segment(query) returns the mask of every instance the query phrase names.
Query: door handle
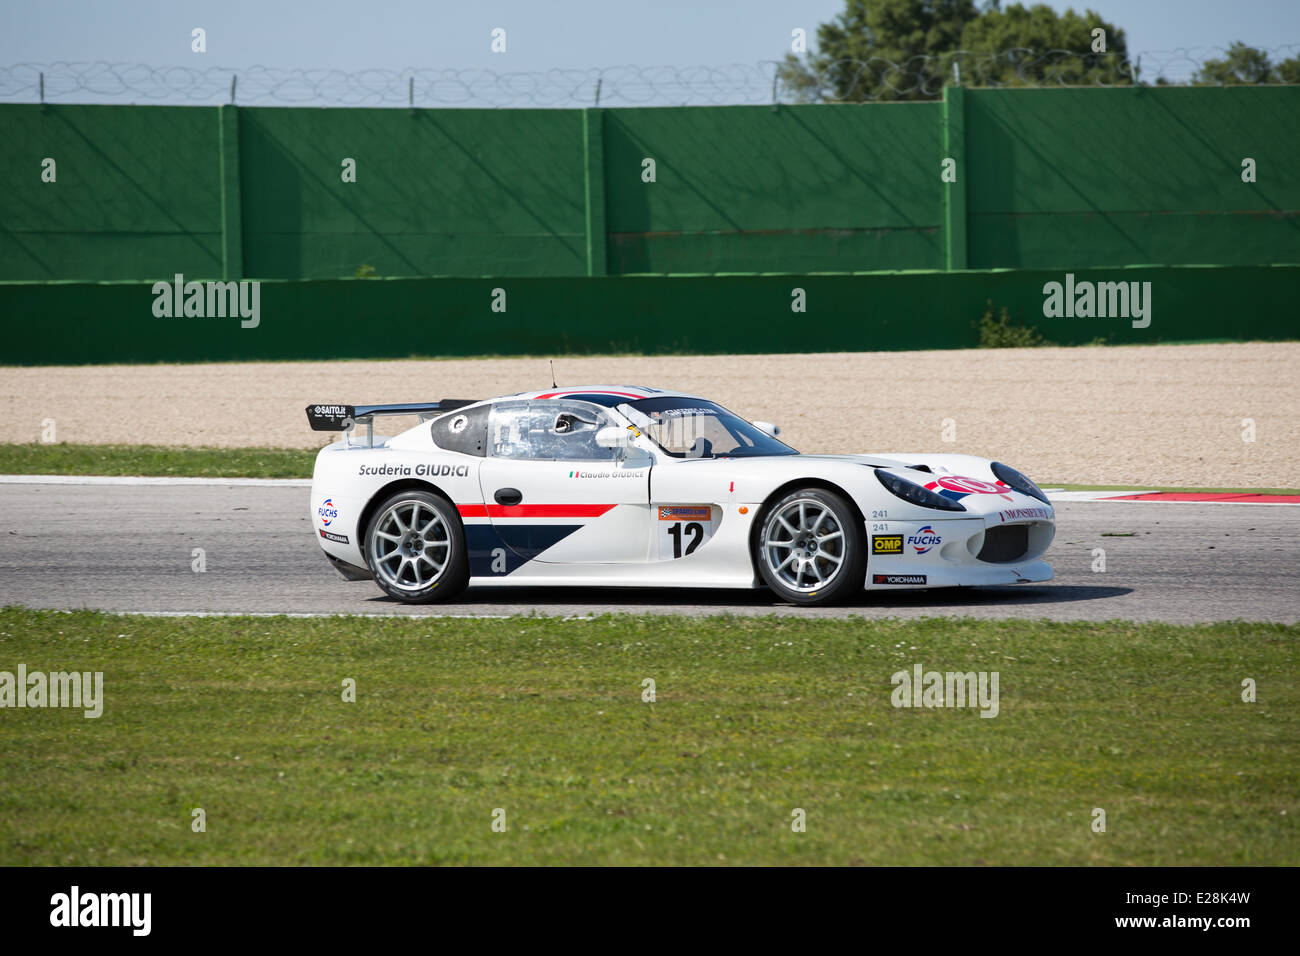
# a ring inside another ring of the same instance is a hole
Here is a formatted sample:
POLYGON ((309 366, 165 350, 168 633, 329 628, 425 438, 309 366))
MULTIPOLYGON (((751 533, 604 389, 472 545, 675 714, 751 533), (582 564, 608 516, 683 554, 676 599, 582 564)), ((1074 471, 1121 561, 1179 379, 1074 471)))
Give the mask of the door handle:
POLYGON ((497 503, 504 506, 512 506, 517 505, 522 501, 523 495, 517 488, 501 488, 495 492, 494 497, 497 503))

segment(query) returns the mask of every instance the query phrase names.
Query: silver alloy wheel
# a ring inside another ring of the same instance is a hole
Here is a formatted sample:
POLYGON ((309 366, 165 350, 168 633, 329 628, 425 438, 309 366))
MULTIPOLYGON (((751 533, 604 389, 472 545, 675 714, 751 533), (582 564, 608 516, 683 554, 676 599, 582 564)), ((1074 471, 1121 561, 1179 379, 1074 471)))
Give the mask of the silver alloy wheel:
POLYGON ((808 592, 823 589, 834 580, 844 563, 846 546, 844 532, 834 513, 825 502, 812 498, 798 498, 783 506, 767 523, 762 553, 769 571, 786 586, 795 591, 808 592))
POLYGON ((448 565, 451 555, 451 536, 447 525, 440 514, 426 502, 418 499, 402 499, 387 508, 375 523, 369 544, 373 566, 388 584, 403 591, 418 592, 429 588, 441 577, 448 565))

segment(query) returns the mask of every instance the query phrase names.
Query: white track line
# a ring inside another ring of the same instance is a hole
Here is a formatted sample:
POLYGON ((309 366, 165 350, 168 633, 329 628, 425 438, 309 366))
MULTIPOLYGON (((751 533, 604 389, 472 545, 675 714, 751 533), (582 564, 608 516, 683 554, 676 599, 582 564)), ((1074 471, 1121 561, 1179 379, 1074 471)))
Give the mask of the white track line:
POLYGON ((1155 491, 1093 491, 1089 490, 1069 491, 1049 490, 1045 492, 1052 501, 1081 502, 1106 500, 1110 498, 1140 494, 1146 494, 1155 493, 1155 491))
MULTIPOLYGON (((56 613, 73 614, 85 610, 111 616, 135 616, 155 618, 274 618, 278 617, 300 619, 359 618, 388 619, 491 619, 504 620, 531 616, 521 612, 514 614, 444 614, 422 613, 286 612, 223 611, 165 611, 143 610, 104 610, 85 608, 81 609, 35 609, 44 612, 52 610, 56 613)), ((561 617, 545 617, 546 621, 594 620, 596 615, 568 615, 561 617)))
MULTIPOLYGON (((147 486, 185 485, 196 486, 291 487, 310 488, 312 483, 310 479, 211 478, 186 477, 85 476, 71 475, 0 475, 0 484, 37 484, 147 486)), ((1062 491, 1050 490, 1046 492, 1052 502, 1087 502, 1104 501, 1136 495, 1158 493, 1155 489, 1147 491, 1062 491)), ((1237 504, 1275 506, 1300 506, 1299 502, 1197 501, 1148 501, 1121 502, 1136 504, 1237 504)))
POLYGON ((89 476, 67 475, 0 475, 0 484, 57 484, 80 485, 189 485, 212 486, 268 486, 311 487, 311 479, 213 478, 185 477, 89 476))
POLYGON ((1270 502, 1231 500, 1172 500, 1168 499, 1126 500, 1114 501, 1134 495, 1160 493, 1156 491, 1074 491, 1072 492, 1046 492, 1052 502, 1081 502, 1110 501, 1121 504, 1237 505, 1283 507, 1300 507, 1300 502, 1270 502))

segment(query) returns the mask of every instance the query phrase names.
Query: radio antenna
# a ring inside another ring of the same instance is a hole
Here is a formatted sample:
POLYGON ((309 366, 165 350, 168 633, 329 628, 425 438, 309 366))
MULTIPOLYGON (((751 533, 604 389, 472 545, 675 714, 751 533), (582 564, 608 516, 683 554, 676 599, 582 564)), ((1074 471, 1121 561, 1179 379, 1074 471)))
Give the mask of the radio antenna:
POLYGON ((555 376, 553 360, 548 360, 551 370, 553 383, 552 387, 554 388, 558 387, 555 376))

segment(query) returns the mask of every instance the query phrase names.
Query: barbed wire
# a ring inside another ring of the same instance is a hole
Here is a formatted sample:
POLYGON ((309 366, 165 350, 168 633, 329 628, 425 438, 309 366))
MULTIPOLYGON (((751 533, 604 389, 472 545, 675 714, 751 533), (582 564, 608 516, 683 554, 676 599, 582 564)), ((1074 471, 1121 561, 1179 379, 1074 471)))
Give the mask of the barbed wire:
MULTIPOLYGON (((1114 86, 1191 83, 1209 60, 1225 59, 1226 48, 1199 48, 1146 52, 1128 57, 1117 54, 1015 48, 992 53, 961 51, 935 56, 916 56, 900 62, 885 59, 818 61, 807 59, 710 66, 617 67, 516 72, 475 69, 378 69, 360 70, 157 66, 101 62, 22 63, 0 68, 0 102, 203 104, 532 108, 763 104, 937 97, 946 84, 976 87, 1114 86)), ((1300 43, 1264 51, 1274 64, 1298 55, 1300 43)))

